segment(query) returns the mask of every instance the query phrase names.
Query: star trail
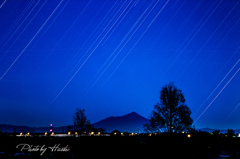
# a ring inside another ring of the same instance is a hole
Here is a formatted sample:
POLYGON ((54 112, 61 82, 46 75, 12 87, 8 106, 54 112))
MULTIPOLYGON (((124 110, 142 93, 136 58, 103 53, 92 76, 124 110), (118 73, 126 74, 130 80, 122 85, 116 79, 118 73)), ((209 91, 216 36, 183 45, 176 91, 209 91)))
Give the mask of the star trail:
POLYGON ((81 1, 69 0, 33 0, 29 1, 5 0, 0 0, 0 106, 0 124, 8 124, 32 126, 45 126, 53 122, 55 126, 59 126, 72 124, 72 116, 76 107, 84 108, 89 119, 94 122, 110 116, 123 115, 134 111, 147 118, 148 118, 154 106, 159 100, 160 87, 173 80, 177 87, 183 90, 186 101, 192 112, 192 117, 197 128, 209 127, 214 128, 240 128, 239 119, 240 85, 239 81, 240 59, 240 0, 217 0, 213 1, 203 0, 198 1, 184 0, 85 0, 81 1))

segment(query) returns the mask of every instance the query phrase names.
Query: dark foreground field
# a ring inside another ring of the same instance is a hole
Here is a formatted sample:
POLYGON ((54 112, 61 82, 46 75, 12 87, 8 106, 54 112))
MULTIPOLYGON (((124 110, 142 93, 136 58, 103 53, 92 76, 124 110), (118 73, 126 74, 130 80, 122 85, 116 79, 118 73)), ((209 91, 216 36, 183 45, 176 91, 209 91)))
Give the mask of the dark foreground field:
POLYGON ((109 158, 113 159, 116 158, 130 158, 134 159, 138 158, 142 159, 153 159, 158 158, 162 159, 169 158, 217 158, 221 157, 240 158, 239 151, 240 153, 240 138, 231 138, 220 135, 216 136, 205 133, 199 133, 195 134, 192 134, 189 139, 186 134, 163 134, 156 136, 146 136, 142 135, 134 136, 102 136, 68 137, 19 137, 1 136, 0 149, 0 158, 28 158, 65 159, 72 158, 88 159, 102 158, 100 159, 109 158))

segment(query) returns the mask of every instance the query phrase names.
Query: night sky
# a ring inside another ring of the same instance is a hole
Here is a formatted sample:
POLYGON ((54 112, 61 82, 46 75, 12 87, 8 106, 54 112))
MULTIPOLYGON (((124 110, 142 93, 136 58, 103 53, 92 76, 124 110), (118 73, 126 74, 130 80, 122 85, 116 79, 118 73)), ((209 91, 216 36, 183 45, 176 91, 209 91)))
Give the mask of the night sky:
POLYGON ((190 107, 196 128, 203 128, 207 127, 217 129, 240 128, 240 9, 240 0, 234 0, 0 0, 0 124, 9 124, 31 126, 47 126, 51 123, 55 126, 61 126, 73 124, 72 119, 76 107, 85 108, 87 117, 93 123, 110 116, 120 116, 134 111, 143 116, 148 118, 154 106, 159 100, 160 91, 161 87, 174 80, 176 86, 183 91, 186 99, 186 104, 190 107))

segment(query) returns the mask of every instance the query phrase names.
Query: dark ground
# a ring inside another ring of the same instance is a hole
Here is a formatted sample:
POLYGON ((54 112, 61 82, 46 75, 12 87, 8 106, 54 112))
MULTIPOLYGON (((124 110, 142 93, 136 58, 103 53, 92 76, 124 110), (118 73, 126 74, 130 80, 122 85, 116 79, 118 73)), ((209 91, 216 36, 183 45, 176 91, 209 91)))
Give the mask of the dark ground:
POLYGON ((240 158, 240 138, 226 137, 223 135, 211 135, 208 133, 198 133, 192 134, 189 139, 186 134, 163 134, 155 136, 147 136, 143 135, 133 136, 104 136, 58 137, 22 137, 0 136, 0 158, 22 158, 26 159, 31 158, 40 158, 53 159, 57 158, 61 159, 76 158, 84 159, 101 158, 112 158, 110 159, 119 158, 129 158, 134 159, 138 158, 143 159, 152 159, 159 158, 163 159, 170 158, 202 158, 200 159, 226 157, 235 158, 240 158), (47 150, 40 156, 40 150, 35 150, 38 152, 30 152, 26 149, 21 151, 21 147, 17 148, 15 147, 20 144, 25 144, 42 147, 44 145, 47 150), (71 149, 67 152, 57 152, 57 150, 51 152, 51 148, 47 148, 59 144, 59 149, 67 146, 71 149))

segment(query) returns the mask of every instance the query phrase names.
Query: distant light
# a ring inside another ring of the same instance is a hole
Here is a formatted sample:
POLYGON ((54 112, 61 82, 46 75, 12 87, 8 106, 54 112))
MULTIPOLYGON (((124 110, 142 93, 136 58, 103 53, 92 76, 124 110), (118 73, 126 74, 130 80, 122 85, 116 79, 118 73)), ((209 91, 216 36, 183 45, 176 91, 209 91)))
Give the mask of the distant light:
POLYGON ((94 133, 95 132, 91 132, 92 136, 94 133))
POLYGON ((52 132, 52 129, 50 129, 50 132, 52 132))
POLYGON ((122 137, 123 136, 123 132, 121 132, 122 137))
POLYGON ((21 137, 23 133, 21 131, 20 135, 21 137))
POLYGON ((52 126, 52 124, 49 125, 52 126))
POLYGON ((68 132, 68 135, 72 134, 70 133, 72 132, 68 132))
POLYGON ((190 138, 191 136, 191 134, 188 134, 187 137, 190 138))
POLYGON ((47 135, 47 132, 45 132, 45 135, 47 135))
POLYGON ((51 135, 54 135, 54 132, 52 132, 51 135))
POLYGON ((75 135, 78 135, 77 131, 76 133, 75 131, 75 135))

